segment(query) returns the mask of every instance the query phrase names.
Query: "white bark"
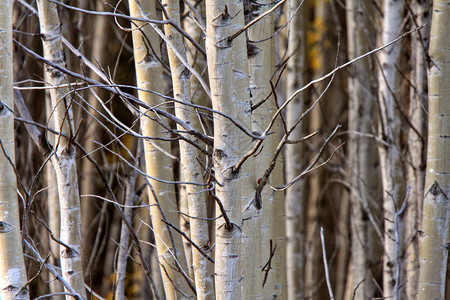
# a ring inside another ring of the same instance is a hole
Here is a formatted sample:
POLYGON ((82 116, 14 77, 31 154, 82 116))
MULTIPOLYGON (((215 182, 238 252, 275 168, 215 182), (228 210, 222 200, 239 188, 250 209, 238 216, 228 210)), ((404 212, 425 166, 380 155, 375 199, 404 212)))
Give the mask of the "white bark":
MULTIPOLYGON (((404 198, 405 181, 402 169, 402 156, 400 147, 401 133, 401 119, 397 102, 399 98, 399 75, 396 69, 396 64, 399 58, 401 46, 396 44, 382 50, 379 55, 380 67, 378 76, 379 92, 379 104, 381 113, 380 118, 380 138, 387 143, 379 146, 383 191, 384 237, 383 278, 383 296, 388 297, 393 296, 396 283, 397 260, 395 234, 394 215, 397 209, 399 209, 404 198)), ((384 16, 382 25, 381 44, 386 44, 399 36, 403 19, 404 1, 400 0, 386 0, 384 3, 384 16)))
MULTIPOLYGON (((267 259, 270 254, 268 249, 261 244, 261 221, 264 211, 267 212, 264 225, 273 221, 272 201, 269 199, 273 193, 267 185, 262 194, 262 208, 257 208, 254 201, 247 203, 242 203, 243 219, 243 242, 241 253, 243 258, 242 269, 242 299, 260 299, 262 295, 263 272, 262 267, 265 263, 262 258, 267 259)), ((274 97, 265 98, 271 93, 270 80, 273 72, 272 59, 273 54, 270 40, 259 43, 252 43, 247 40, 248 56, 249 80, 252 101, 254 105, 266 99, 267 100, 253 112, 251 119, 253 132, 263 133, 269 123, 274 112, 274 97)), ((257 180, 263 176, 264 172, 269 165, 278 136, 274 134, 265 140, 262 148, 257 157, 258 163, 254 165, 255 175, 251 177, 257 180)), ((273 33, 273 17, 269 15, 250 27, 247 32, 249 41, 258 41, 268 37, 273 33)), ((257 2, 249 2, 247 10, 246 21, 248 23, 270 9, 270 1, 261 1, 257 2)), ((268 243, 273 236, 269 234, 262 239, 268 243)), ((271 290, 273 294, 273 286, 271 290)))
POLYGON ((13 64, 12 31, 12 9, 13 1, 9 0, 5 0, 0 3, 0 140, 1 144, 0 155, 0 299, 29 299, 28 288, 24 288, 27 281, 22 249, 20 226, 19 208, 16 187, 16 176, 13 167, 15 160, 14 125, 13 79, 13 75, 12 68, 13 64))
MULTIPOLYGON (((76 163, 75 159, 76 153, 75 149, 70 143, 69 139, 74 133, 72 112, 68 88, 58 86, 67 82, 62 73, 47 66, 46 71, 52 87, 59 87, 51 89, 51 99, 55 125, 66 137, 55 137, 55 145, 56 153, 51 157, 56 173, 60 206, 61 223, 60 228, 60 240, 68 246, 60 245, 60 258, 63 277, 79 295, 86 299, 82 268, 81 253, 81 226, 80 201, 78 187, 76 163)), ((65 61, 61 38, 61 27, 56 4, 43 0, 39 0, 38 4, 39 18, 45 58, 61 66, 65 66, 65 61)))
POLYGON ((427 161, 425 188, 426 193, 423 208, 420 244, 420 272, 419 277, 418 300, 433 299, 445 300, 445 289, 448 284, 447 272, 450 235, 450 163, 449 159, 450 153, 450 117, 450 41, 448 34, 450 27, 450 7, 447 1, 434 1, 430 42, 430 51, 431 63, 428 75, 428 95, 429 99, 428 122, 428 138, 427 161))
MULTIPOLYGON (((241 229, 242 219, 241 206, 245 203, 250 203, 254 194, 254 182, 251 186, 253 168, 247 161, 238 171, 233 168, 246 151, 250 149, 251 139, 226 119, 218 115, 214 115, 214 150, 215 176, 220 182, 216 186, 216 195, 222 202, 231 223, 227 225, 223 218, 216 220, 216 247, 215 251, 216 299, 241 299, 241 246, 242 236, 241 229)), ((243 6, 241 1, 206 0, 207 31, 206 42, 208 67, 213 108, 226 114, 247 128, 250 128, 250 119, 251 107, 248 86, 248 68, 247 64, 245 36, 242 35, 230 42, 227 38, 244 26, 243 6)))
MULTIPOLYGON (((204 219, 207 218, 206 199, 204 190, 206 186, 187 184, 185 187, 188 201, 189 211, 189 215, 193 217, 190 221, 190 235, 193 242, 198 246, 207 254, 211 254, 209 237, 208 224, 204 219)), ((168 53, 172 76, 174 98, 186 103, 192 103, 191 95, 190 78, 187 70, 175 53, 175 51, 182 55, 186 62, 186 51, 181 34, 171 25, 165 25, 165 33, 174 46, 174 49, 168 46, 168 53)), ((192 249, 192 257, 195 280, 197 299, 214 299, 213 271, 213 265, 196 249, 192 249)), ((203 183, 203 169, 198 160, 201 158, 199 151, 193 146, 184 141, 180 141, 180 161, 182 176, 184 180, 188 182, 203 183)), ((194 109, 181 103, 175 103, 175 113, 177 117, 197 130, 201 129, 199 122, 198 116, 194 109)), ((180 9, 178 0, 163 0, 162 2, 165 8, 169 18, 180 25, 180 9)), ((196 143, 200 142, 186 134, 185 137, 196 143)), ((184 130, 181 126, 177 125, 179 130, 184 130)))
MULTIPOLYGON (((186 264, 181 237, 170 229, 163 221, 164 220, 179 228, 179 222, 174 185, 154 180, 149 180, 153 190, 149 189, 150 211, 158 258, 160 265, 166 299, 190 298, 194 296, 188 284, 189 279, 185 277, 186 264)), ((157 58, 160 54, 158 35, 148 26, 136 28, 145 24, 141 22, 134 22, 132 32, 137 83, 139 90, 138 95, 140 100, 151 106, 163 104, 164 99, 144 90, 150 90, 163 94, 163 86, 162 67, 157 58), (151 50, 147 42, 148 40, 151 44, 151 50)), ((173 181, 173 168, 171 158, 156 148, 154 144, 170 154, 170 145, 166 143, 154 142, 153 144, 148 140, 144 140, 145 170, 150 176, 167 181, 173 181)), ((146 116, 141 117, 141 126, 143 135, 151 137, 171 137, 165 129, 149 118, 160 118, 151 111, 145 111, 146 116)), ((139 1, 135 0, 129 0, 130 15, 134 17, 156 19, 155 4, 152 0, 139 1)))
MULTIPOLYGON (((57 185, 56 173, 54 168, 50 163, 45 166, 46 183, 48 187, 47 191, 48 219, 48 225, 55 238, 59 240, 60 238, 60 214, 59 199, 57 185)), ((59 244, 52 239, 49 239, 49 243, 51 254, 50 261, 54 266, 59 266, 60 264, 59 244)), ((63 292, 64 288, 58 280, 52 280, 49 282, 50 290, 53 293, 63 292)), ((52 107, 51 101, 46 101, 46 114, 49 118, 48 123, 51 128, 56 128, 54 124, 54 118, 51 117, 52 107)), ((54 135, 48 132, 48 140, 54 140, 54 135)), ((65 298, 63 294, 58 296, 54 296, 55 299, 60 300, 65 298)), ((50 97, 49 93, 46 93, 46 97, 50 97)), ((53 276, 50 273, 49 276, 53 276)))

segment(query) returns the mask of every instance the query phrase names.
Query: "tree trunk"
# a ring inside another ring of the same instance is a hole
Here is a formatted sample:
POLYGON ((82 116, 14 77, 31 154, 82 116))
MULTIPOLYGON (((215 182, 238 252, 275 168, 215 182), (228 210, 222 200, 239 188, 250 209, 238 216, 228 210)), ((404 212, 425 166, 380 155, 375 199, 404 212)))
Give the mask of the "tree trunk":
MULTIPOLYGON (((409 198, 409 203, 406 210, 404 242, 407 247, 406 252, 405 267, 407 282, 405 287, 408 299, 415 299, 417 294, 419 270, 419 263, 418 259, 419 255, 419 230, 421 219, 423 202, 426 160, 426 113, 428 101, 427 94, 428 85, 427 82, 427 64, 426 57, 429 46, 429 42, 430 26, 426 26, 418 32, 414 33, 411 39, 412 63, 411 80, 413 84, 410 89, 409 119, 414 128, 409 128, 408 133, 408 147, 406 167, 407 185, 411 187, 411 192, 409 198)), ((418 27, 426 23, 430 25, 431 17, 431 0, 422 1, 416 0, 411 3, 418 27)), ((417 25, 414 21, 413 26, 417 25)))
MULTIPOLYGON (((370 57, 349 66, 348 88, 349 92, 348 127, 349 132, 348 153, 349 160, 348 181, 350 185, 351 217, 351 256, 352 288, 355 292, 355 299, 361 300, 374 298, 377 290, 374 281, 373 267, 375 262, 381 259, 381 254, 375 229, 374 217, 380 208, 373 205, 379 202, 380 193, 378 161, 376 149, 373 138, 367 137, 369 135, 376 136, 376 119, 372 116, 375 108, 376 94, 374 83, 377 77, 373 75, 373 63, 370 57)), ((349 59, 353 59, 368 52, 376 44, 374 24, 370 24, 369 18, 373 17, 373 8, 371 4, 355 0, 347 0, 347 28, 348 50, 349 59)))
MULTIPOLYGON (((130 232, 124 221, 122 221, 121 227, 119 247, 118 251, 117 260, 117 267, 115 271, 115 299, 120 300, 125 300, 125 290, 126 288, 125 281, 127 270, 127 262, 129 254, 129 236, 130 232)), ((132 206, 135 205, 136 199, 135 186, 137 177, 137 173, 135 170, 131 170, 126 178, 125 187, 125 194, 123 204, 124 202, 125 207, 123 208, 124 212, 124 216, 128 222, 131 222, 133 213, 133 209, 132 206)))
MULTIPOLYGON (((273 227, 274 222, 273 191, 267 185, 262 192, 262 208, 257 208, 254 201, 247 203, 242 203, 243 219, 243 244, 241 253, 244 258, 242 265, 242 299, 258 299, 265 295, 273 295, 275 291, 275 270, 269 270, 269 278, 265 281, 263 286, 264 274, 262 268, 270 258, 270 240, 274 240, 273 227)), ((272 41, 256 42, 271 36, 273 32, 273 18, 272 14, 262 19, 249 28, 247 32, 247 39, 249 78, 252 104, 256 105, 264 100, 252 113, 251 119, 253 132, 261 133, 265 131, 276 109, 273 96, 268 97, 271 92, 270 82, 274 67, 273 63, 274 51, 271 46, 272 41)), ((255 178, 258 179, 262 177, 272 158, 274 149, 278 143, 278 132, 267 137, 257 157, 258 163, 254 165, 255 178)), ((257 3, 249 2, 248 6, 244 6, 246 23, 250 22, 270 9, 270 1, 261 1, 257 3)), ((285 269, 281 263, 276 266, 285 269)), ((283 246, 279 245, 278 252, 283 246)))
MULTIPOLYGON (((61 219, 60 214, 59 199, 57 185, 56 173, 54 167, 50 164, 45 165, 46 184, 49 188, 47 190, 48 220, 48 225, 55 238, 59 240, 60 238, 60 225, 61 219)), ((60 266, 60 256, 59 249, 60 245, 52 239, 49 239, 49 244, 52 255, 49 260, 54 266, 60 266)), ((63 292, 64 288, 58 280, 50 280, 49 284, 51 293, 56 293, 63 292)), ((49 118, 48 123, 51 128, 56 128, 54 124, 54 118, 51 117, 52 105, 50 101, 46 101, 46 111, 49 118)), ((57 300, 64 299, 64 295, 55 296, 53 297, 57 300)), ((54 140, 54 135, 49 133, 47 136, 52 138, 49 140, 54 140)), ((47 94, 46 92, 46 97, 51 97, 47 94)))
POLYGON ((450 239, 450 179, 449 175, 450 171, 449 157, 450 153, 450 131, 449 127, 450 121, 450 64, 449 60, 450 54, 450 40, 447 34, 450 30, 450 8, 447 1, 434 1, 430 42, 430 48, 431 64, 428 75, 429 88, 428 93, 429 101, 428 120, 428 139, 427 162, 425 186, 425 196, 422 217, 422 231, 420 241, 420 268, 418 294, 417 300, 434 299, 445 300, 445 290, 448 279, 446 274, 448 261, 448 247, 450 239))
MULTIPOLYGON (((305 222, 305 208, 304 204, 305 180, 300 180, 286 191, 286 214, 287 266, 286 264, 288 291, 288 299, 298 299, 303 300, 305 296, 304 284, 305 280, 305 222)), ((290 56, 287 68, 287 98, 306 84, 306 67, 305 63, 306 51, 306 21, 307 9, 303 3, 303 6, 293 17, 289 31, 288 44, 288 52, 290 56)), ((289 182, 297 176, 303 171, 305 157, 304 152, 304 146, 301 142, 300 144, 286 145, 285 155, 287 163, 285 167, 286 180, 289 182)), ((301 93, 297 97, 287 108, 286 121, 288 128, 292 127, 304 111, 305 93, 301 93)), ((304 137, 303 124, 299 124, 295 130, 290 134, 290 139, 294 140, 298 140, 304 137)), ((291 0, 289 7, 289 14, 293 14, 295 10, 302 2, 298 0, 291 0)))
MULTIPOLYGON (((188 284, 185 271, 186 265, 181 237, 173 232, 162 220, 170 223, 178 228, 179 220, 174 185, 170 183, 164 183, 160 181, 149 179, 149 185, 150 211, 155 240, 163 281, 166 299, 189 298, 193 295, 188 284)), ((159 39, 156 33, 149 26, 139 27, 146 23, 134 21, 132 28, 134 55, 139 99, 151 106, 162 105, 165 101, 159 96, 146 91, 147 90, 159 93, 163 92, 162 66, 158 59, 160 56, 159 39)), ((160 180, 173 181, 173 168, 171 158, 160 150, 170 153, 170 145, 166 142, 158 142, 144 139, 145 170, 148 175, 160 180)), ((141 120, 142 135, 149 137, 163 137, 170 138, 170 134, 155 121, 150 118, 160 118, 151 111, 146 111, 141 120)), ((152 0, 139 1, 135 0, 129 0, 130 14, 133 17, 156 19, 155 4, 152 0)))
MULTIPOLYGON (((76 159, 76 152, 70 141, 74 134, 73 117, 68 87, 58 87, 68 82, 62 73, 48 66, 46 71, 53 87, 50 92, 54 118, 55 128, 65 135, 56 137, 55 142, 56 153, 52 157, 52 162, 55 168, 58 186, 58 192, 60 204, 60 214, 61 218, 60 233, 61 240, 65 245, 60 245, 60 258, 63 277, 78 294, 86 298, 82 267, 81 228, 80 202, 77 177, 76 159)), ((56 4, 43 0, 39 0, 38 4, 39 18, 45 58, 58 65, 65 66, 64 52, 61 37, 61 27, 56 4)))
MULTIPOLYGON (((186 62, 186 49, 184 44, 182 35, 171 25, 165 25, 165 32, 168 38, 172 43, 174 47, 167 46, 172 77, 174 98, 185 103, 192 103, 191 95, 190 78, 188 71, 180 59, 176 56, 175 51, 179 53, 186 62)), ((188 201, 189 211, 189 215, 193 217, 190 221, 190 235, 193 242, 209 256, 211 253, 208 228, 208 224, 205 220, 207 217, 205 190, 205 185, 186 184, 185 187, 188 201)), ((214 299, 213 268, 213 264, 209 261, 196 249, 192 249, 192 257, 196 289, 198 299, 214 299)), ((203 184, 203 169, 199 161, 201 159, 200 152, 192 145, 184 141, 180 140, 179 144, 180 152, 180 166, 184 181, 191 182, 199 184, 203 184)), ((200 131, 199 117, 194 108, 187 106, 182 103, 177 102, 175 105, 175 112, 176 116, 194 128, 200 131)), ((162 1, 167 13, 167 17, 176 23, 180 25, 180 9, 178 0, 164 0, 162 1)), ((198 145, 199 141, 188 135, 184 136, 198 145)), ((182 126, 178 125, 178 130, 183 130, 182 126)))
MULTIPOLYGON (((254 195, 254 187, 253 166, 249 160, 236 171, 234 167, 247 150, 251 148, 251 139, 235 126, 222 116, 214 114, 214 150, 213 157, 215 166, 215 176, 218 181, 216 188, 216 196, 222 203, 228 220, 221 218, 216 221, 215 277, 216 299, 230 299, 237 300, 241 299, 241 252, 242 234, 241 230, 242 218, 241 207, 245 205, 251 205, 254 195)), ((206 5, 207 26, 206 45, 209 76, 213 108, 228 115, 248 130, 250 126, 251 105, 248 84, 248 72, 245 36, 242 34, 230 42, 229 37, 244 26, 244 8, 241 1, 207 0, 206 5)), ((217 216, 222 213, 218 210, 217 216)))
POLYGON ((13 1, 9 0, 4 0, 0 5, 0 90, 0 198, 0 299, 29 299, 29 295, 28 288, 24 286, 27 284, 27 279, 22 248, 22 239, 20 231, 20 223, 19 208, 16 187, 17 187, 16 176, 14 169, 15 161, 14 124, 13 78, 12 15, 12 9, 13 1))
MULTIPOLYGON (((380 116, 380 127, 379 131, 380 139, 385 142, 379 144, 380 164, 381 168, 383 191, 384 235, 383 280, 383 297, 393 297, 396 292, 396 286, 400 286, 403 282, 397 282, 398 264, 397 259, 394 215, 400 208, 404 199, 404 188, 405 182, 402 167, 402 156, 400 147, 401 135, 401 128, 399 83, 399 73, 396 68, 399 58, 401 46, 396 44, 380 51, 379 56, 380 67, 378 75, 380 116)), ((385 0, 384 5, 384 14, 381 37, 381 44, 383 45, 397 38, 401 33, 403 19, 404 1, 398 0, 385 0)), ((399 232, 404 232, 402 227, 399 232)))

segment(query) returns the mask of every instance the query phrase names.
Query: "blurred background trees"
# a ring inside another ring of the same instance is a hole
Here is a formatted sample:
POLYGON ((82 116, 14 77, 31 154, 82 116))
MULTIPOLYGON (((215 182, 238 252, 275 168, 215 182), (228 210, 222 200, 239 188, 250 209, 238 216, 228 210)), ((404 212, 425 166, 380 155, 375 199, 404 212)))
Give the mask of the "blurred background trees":
POLYGON ((450 58, 447 34, 450 9, 443 1, 419 0, 276 1, 168 0, 91 1, 21 0, 1 2, 0 70, 2 75, 0 103, 1 144, 0 161, 0 272, 1 298, 132 299, 328 299, 332 291, 335 299, 449 299, 448 267, 449 219, 449 89, 448 62, 450 58), (320 236, 322 227, 327 245, 323 254, 320 236), (14 131, 12 127, 13 94, 16 106, 14 131), (25 268, 20 246, 20 227, 25 268))

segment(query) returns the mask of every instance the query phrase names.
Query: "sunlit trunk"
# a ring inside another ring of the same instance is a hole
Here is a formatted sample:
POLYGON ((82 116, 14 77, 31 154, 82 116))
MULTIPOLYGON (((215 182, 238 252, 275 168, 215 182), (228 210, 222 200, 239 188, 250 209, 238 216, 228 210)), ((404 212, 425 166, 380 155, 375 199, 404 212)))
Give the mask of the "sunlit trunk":
POLYGON ((12 39, 13 35, 12 18, 12 9, 13 1, 7 0, 0 3, 0 122, 0 239, 0 299, 29 299, 29 295, 28 288, 24 288, 27 283, 27 279, 22 249, 22 238, 20 230, 20 224, 19 209, 17 191, 16 175, 14 171, 15 157, 14 126, 13 67, 13 54, 12 39))
MULTIPOLYGON (((186 276, 186 262, 180 235, 170 229, 163 221, 169 222, 174 226, 179 227, 179 220, 174 185, 151 179, 148 179, 149 183, 150 212, 159 262, 161 270, 166 298, 171 299, 183 298, 192 295, 186 276)), ((163 85, 162 68, 160 60, 159 36, 149 25, 138 28, 145 23, 133 21, 133 39, 134 57, 137 81, 139 99, 151 106, 158 105, 164 109, 164 99, 159 96, 144 90, 163 93, 163 85)), ((172 159, 165 153, 170 153, 170 144, 166 142, 144 140, 145 171, 148 175, 160 180, 173 181, 173 172, 172 159)), ((149 109, 141 119, 142 134, 147 137, 163 137, 170 138, 170 134, 155 121, 149 118, 160 118, 149 109)), ((155 4, 152 0, 139 1, 129 0, 130 15, 134 17, 146 17, 150 19, 156 19, 155 4)))
MULTIPOLYGON (((396 66, 399 60, 401 46, 396 44, 382 50, 379 54, 380 69, 378 74, 380 118, 379 138, 385 143, 379 143, 380 164, 382 177, 383 193, 384 235, 383 278, 383 297, 393 297, 396 292, 395 287, 402 283, 397 281, 398 265, 396 249, 397 245, 395 232, 394 215, 400 208, 404 199, 405 182, 402 167, 402 156, 400 147, 401 135, 401 120, 399 104, 400 75, 396 66)), ((384 11, 380 44, 385 44, 393 40, 401 34, 403 18, 404 2, 399 0, 385 0, 384 5, 384 11)), ((402 225, 400 231, 403 232, 402 225)))
POLYGON ((428 118, 428 142, 424 205, 423 203, 422 224, 419 246, 420 250, 420 268, 418 294, 417 300, 436 299, 446 299, 445 289, 448 284, 447 272, 450 234, 450 165, 448 159, 450 155, 450 117, 450 60, 450 40, 447 35, 450 30, 450 7, 447 1, 433 1, 433 7, 432 24, 430 38, 430 49, 431 63, 428 75, 428 97, 429 101, 428 118))
MULTIPOLYGON (((188 184, 185 185, 185 190, 188 203, 190 219, 190 236, 192 240, 205 254, 210 255, 211 253, 208 228, 207 215, 205 191, 206 186, 200 184, 204 183, 203 176, 204 169, 200 163, 202 156, 200 152, 192 145, 184 141, 179 141, 180 153, 180 165, 183 181, 195 183, 200 185, 188 184)), ((173 43, 173 48, 168 45, 168 54, 172 76, 173 90, 174 98, 187 104, 192 103, 191 94, 190 77, 188 71, 180 59, 175 53, 176 51, 186 62, 186 49, 184 44, 182 35, 171 25, 165 25, 165 32, 168 38, 173 43)), ((214 299, 213 270, 213 264, 209 261, 196 249, 192 246, 192 260, 195 279, 196 293, 197 299, 214 299)), ((201 130, 199 122, 199 117, 194 108, 188 106, 182 103, 177 102, 175 105, 175 112, 176 116, 197 130, 201 130)), ((162 0, 167 13, 167 17, 178 24, 180 24, 180 8, 177 0, 162 0)), ((188 135, 184 136, 195 143, 199 143, 199 141, 188 135)), ((177 129, 184 130, 180 125, 177 129)))
MULTIPOLYGON (((60 239, 66 245, 60 245, 60 258, 63 277, 78 294, 85 299, 86 295, 83 276, 82 263, 80 201, 78 186, 76 162, 76 151, 70 140, 75 133, 74 128, 70 92, 68 87, 61 87, 60 84, 66 84, 67 80, 61 72, 51 67, 46 67, 47 75, 53 88, 50 93, 53 110, 54 124, 55 128, 66 136, 56 136, 54 143, 56 151, 52 156, 52 160, 56 173, 57 178, 61 220, 60 231, 60 239)), ((65 66, 65 57, 61 37, 61 27, 56 4, 41 0, 38 3, 39 18, 45 58, 60 66, 65 66)))
MULTIPOLYGON (((242 212, 241 208, 245 203, 251 205, 254 195, 254 186, 253 167, 249 160, 236 171, 234 167, 246 151, 250 149, 252 140, 223 116, 214 113, 214 158, 215 178, 219 181, 216 185, 216 195, 222 203, 229 221, 221 218, 216 221, 215 275, 216 293, 216 299, 241 299, 241 274, 242 212)), ((250 126, 251 107, 248 83, 248 68, 247 63, 245 35, 243 34, 231 41, 227 39, 244 25, 244 8, 241 1, 206 0, 207 29, 206 45, 209 77, 213 108, 226 114, 249 130, 250 126)), ((217 216, 222 213, 218 209, 217 216)))

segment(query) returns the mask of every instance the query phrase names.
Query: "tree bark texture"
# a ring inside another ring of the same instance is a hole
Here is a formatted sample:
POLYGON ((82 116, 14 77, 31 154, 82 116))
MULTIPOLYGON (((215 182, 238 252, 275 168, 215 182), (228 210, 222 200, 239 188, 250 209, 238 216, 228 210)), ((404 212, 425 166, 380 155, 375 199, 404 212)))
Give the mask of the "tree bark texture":
MULTIPOLYGON (((378 174, 378 155, 373 138, 367 136, 376 137, 376 119, 372 116, 376 106, 376 92, 374 84, 376 77, 372 75, 374 67, 372 58, 367 58, 350 66, 348 82, 349 98, 348 120, 349 140, 348 144, 349 160, 348 181, 350 185, 351 217, 351 270, 352 274, 351 289, 355 291, 355 299, 370 299, 376 296, 377 289, 374 284, 374 267, 376 261, 381 259, 381 250, 377 241, 379 240, 374 226, 379 226, 374 221, 380 208, 376 206, 381 195, 379 177, 373 174, 378 174)), ((374 25, 367 19, 372 16, 374 9, 370 3, 356 0, 347 0, 346 4, 348 8, 346 12, 347 22, 347 34, 349 59, 353 59, 369 51, 376 43, 374 25)))
MULTIPOLYGON (((203 250, 206 254, 211 255, 208 226, 207 215, 205 185, 201 185, 203 182, 203 168, 200 163, 203 159, 200 152, 192 145, 186 142, 180 140, 179 144, 180 152, 180 167, 184 181, 198 184, 199 185, 187 184, 185 186, 188 203, 190 219, 190 236, 193 242, 203 250)), ((175 53, 178 52, 186 63, 186 49, 184 44, 182 35, 171 25, 165 25, 165 33, 168 38, 173 44, 173 48, 168 45, 168 53, 171 70, 173 87, 174 98, 184 103, 177 102, 175 105, 175 115, 183 121, 198 130, 202 130, 199 121, 199 116, 195 109, 184 104, 192 103, 190 74, 186 67, 175 53)), ((192 266, 194 270, 196 293, 197 299, 214 299, 213 264, 209 261, 196 249, 192 249, 192 266)), ((178 24, 180 24, 180 8, 177 0, 164 0, 162 1, 167 13, 167 17, 178 24)), ((195 143, 199 143, 199 141, 186 134, 185 137, 195 143)), ((184 129, 178 125, 180 131, 184 129)))
POLYGON ((12 39, 13 35, 12 18, 12 9, 13 1, 7 0, 0 3, 0 142, 1 146, 0 153, 0 299, 29 299, 29 295, 28 288, 24 286, 27 282, 27 277, 24 262, 21 239, 19 209, 16 187, 17 188, 15 168, 14 118, 13 83, 13 54, 12 39))
MULTIPOLYGON (((60 258, 63 277, 80 296, 86 298, 82 266, 81 229, 80 199, 78 185, 76 161, 76 152, 70 140, 74 134, 72 106, 69 88, 60 86, 67 83, 65 76, 59 71, 51 67, 46 67, 46 73, 50 83, 53 87, 50 92, 50 98, 52 105, 55 128, 65 136, 55 136, 55 152, 52 156, 52 162, 56 172, 60 210, 60 239, 66 245, 60 245, 60 258)), ((65 56, 62 44, 61 27, 56 4, 43 0, 39 0, 38 4, 39 18, 45 58, 60 66, 65 66, 65 56)), ((66 295, 67 299, 72 297, 66 295)))
MULTIPOLYGON (((222 116, 214 114, 214 151, 213 156, 215 172, 215 176, 218 180, 216 187, 216 196, 221 201, 229 220, 227 224, 222 217, 216 221, 215 275, 216 293, 216 299, 241 299, 241 272, 242 214, 241 206, 250 204, 255 191, 254 186, 253 167, 249 160, 236 171, 234 167, 242 156, 251 148, 251 139, 222 116)), ((241 1, 206 0, 207 29, 206 44, 209 77, 213 108, 228 115, 247 129, 251 128, 250 119, 251 111, 250 94, 248 88, 248 69, 246 51, 245 34, 232 40, 228 38, 244 25, 244 8, 241 1)))
MULTIPOLYGON (((173 170, 172 159, 165 153, 170 153, 170 145, 166 142, 158 142, 147 139, 144 141, 145 173, 159 180, 148 179, 149 186, 150 212, 153 230, 165 293, 167 299, 192 298, 193 292, 189 287, 185 260, 181 237, 170 229, 162 220, 170 223, 178 228, 179 220, 174 185, 170 183, 161 182, 160 180, 173 182, 173 170)), ((139 99, 151 106, 158 105, 164 109, 164 100, 159 96, 147 91, 163 93, 163 84, 162 67, 159 60, 160 54, 159 38, 156 32, 147 24, 143 22, 133 22, 133 42, 137 84, 140 89, 138 93, 139 99)), ((160 117, 149 109, 141 119, 142 134, 147 137, 170 137, 165 128, 156 122, 160 117)), ((135 0, 129 0, 130 16, 143 18, 156 19, 155 4, 152 0, 139 1, 135 0)))
POLYGON ((450 175, 450 163, 449 159, 450 153, 450 75, 450 63, 449 59, 450 53, 450 40, 445 33, 450 31, 450 7, 447 1, 433 1, 433 7, 432 24, 430 38, 430 51, 431 63, 428 74, 428 97, 429 101, 428 120, 428 145, 425 187, 425 195, 422 214, 422 226, 419 246, 420 250, 419 259, 420 264, 419 283, 417 300, 432 299, 445 300, 445 289, 448 282, 447 273, 450 233, 450 175))
MULTIPOLYGON (((383 296, 388 297, 393 296, 395 292, 398 264, 397 260, 394 215, 400 208, 404 199, 405 191, 405 183, 402 164, 402 157, 400 145, 401 123, 399 100, 399 71, 396 68, 399 58, 401 47, 394 45, 384 49, 380 52, 378 57, 380 65, 378 74, 380 118, 379 135, 381 140, 385 142, 379 145, 379 149, 383 194, 384 234, 383 279, 383 296)), ((401 33, 401 27, 403 19, 404 2, 399 0, 385 0, 383 7, 383 17, 381 37, 381 44, 383 45, 397 38, 401 33)))

